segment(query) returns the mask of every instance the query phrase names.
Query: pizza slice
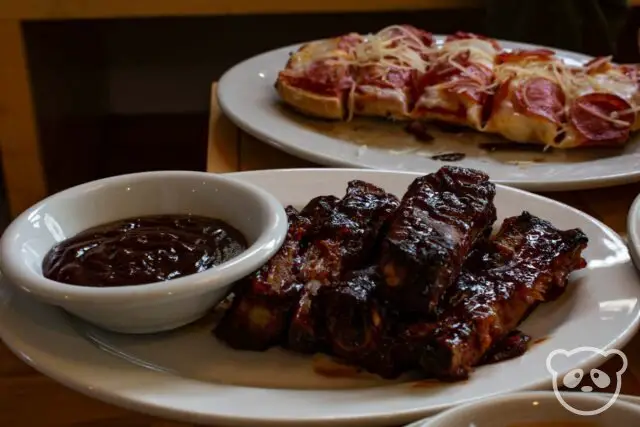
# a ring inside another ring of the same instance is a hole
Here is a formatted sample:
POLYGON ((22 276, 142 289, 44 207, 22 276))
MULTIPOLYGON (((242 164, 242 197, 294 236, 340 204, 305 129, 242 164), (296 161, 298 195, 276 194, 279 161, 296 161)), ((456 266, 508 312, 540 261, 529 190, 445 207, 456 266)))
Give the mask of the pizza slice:
POLYGON ((567 104, 566 108, 567 118, 566 136, 560 143, 560 148, 567 148, 591 146, 619 146, 629 141, 630 133, 640 127, 638 103, 640 99, 637 68, 635 66, 614 64, 609 57, 595 59, 581 67, 565 67, 560 74, 560 82, 567 94, 567 104))
MULTIPOLYGON (((637 65, 627 64, 617 64, 613 62, 610 56, 595 58, 579 69, 578 74, 587 81, 586 85, 589 90, 596 92, 613 94, 625 100, 630 106, 628 113, 634 113, 635 117, 631 127, 631 132, 640 129, 640 115, 635 114, 638 109, 636 108, 640 103, 640 70, 637 65)), ((619 111, 616 115, 620 115, 619 111)))
POLYGON ((330 119, 350 119, 355 115, 407 119, 413 103, 412 96, 416 75, 427 68, 429 55, 432 51, 433 38, 431 34, 408 25, 394 25, 385 28, 374 34, 363 36, 355 33, 340 37, 309 43, 292 55, 284 71, 279 74, 276 87, 284 102, 304 113, 318 117, 330 119))
POLYGON ((351 64, 353 60, 355 47, 364 41, 362 35, 351 33, 343 36, 311 42, 304 45, 296 52, 292 54, 284 70, 279 73, 275 86, 280 96, 285 103, 305 114, 321 118, 334 119, 344 119, 347 115, 347 98, 355 83, 351 71, 351 64))
POLYGON ((496 87, 486 125, 484 129, 487 132, 497 133, 514 142, 535 143, 553 146, 565 137, 564 130, 566 121, 565 110, 566 95, 559 82, 556 69, 561 63, 553 51, 545 49, 536 49, 532 50, 517 50, 509 52, 503 52, 496 56, 495 77, 496 87))
POLYGON ((352 115, 383 117, 403 120, 408 119, 413 105, 413 89, 416 76, 427 69, 432 51, 433 39, 432 34, 408 25, 394 25, 381 30, 376 34, 367 36, 365 42, 355 47, 355 59, 352 71, 356 84, 347 107, 352 115))
POLYGON ((614 65, 607 60, 596 60, 581 67, 567 66, 551 50, 540 49, 503 53, 497 57, 496 75, 499 86, 494 98, 491 114, 486 127, 486 131, 499 133, 511 141, 543 144, 547 146, 561 149, 590 146, 613 146, 625 143, 634 127, 638 126, 636 117, 638 90, 637 78, 631 68, 614 65))
POLYGON ((411 117, 420 120, 434 120, 466 126, 479 130, 484 129, 484 110, 492 91, 494 79, 494 60, 500 49, 498 41, 474 34, 460 32, 448 37, 433 58, 430 67, 419 77, 416 87, 416 102, 411 117))

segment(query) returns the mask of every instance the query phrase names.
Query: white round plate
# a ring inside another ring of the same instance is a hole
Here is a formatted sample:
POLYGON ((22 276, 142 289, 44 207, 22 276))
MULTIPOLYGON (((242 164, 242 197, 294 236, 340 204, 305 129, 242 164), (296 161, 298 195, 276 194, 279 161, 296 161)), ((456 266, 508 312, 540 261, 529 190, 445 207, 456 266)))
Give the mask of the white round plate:
MULTIPOLYGON (((506 151, 491 152, 479 148, 478 143, 496 141, 497 137, 470 131, 459 133, 444 132, 433 129, 428 132, 436 139, 429 144, 421 143, 404 130, 404 125, 376 119, 356 119, 350 123, 339 123, 307 118, 292 111, 281 103, 274 87, 277 75, 287 62, 290 52, 297 50, 300 45, 293 45, 258 55, 233 67, 220 80, 217 88, 219 104, 225 114, 238 126, 259 139, 293 155, 327 166, 423 172, 433 172, 445 163, 430 159, 432 155, 447 152, 461 152, 467 155, 456 165, 477 168, 489 172, 495 182, 534 191, 553 191, 591 188, 622 184, 640 180, 640 138, 635 138, 623 148, 615 149, 568 150, 556 152, 506 151)), ((579 64, 590 60, 589 56, 555 49, 568 63, 579 64)), ((521 43, 500 41, 506 49, 540 47, 521 43)))
MULTIPOLYGON (((234 351, 217 342, 211 334, 211 325, 206 319, 171 333, 143 336, 127 336, 103 331, 70 317, 59 309, 41 304, 5 281, 0 284, 0 336, 17 355, 43 373, 78 391, 121 406, 161 416, 193 422, 255 426, 316 425, 395 425, 411 422, 455 405, 501 393, 551 387, 551 376, 546 367, 546 357, 555 349, 572 349, 584 346, 606 349, 622 347, 636 332, 640 314, 640 284, 624 243, 616 233, 586 214, 554 201, 513 188, 500 186, 496 198, 499 220, 526 210, 551 221, 559 228, 581 227, 591 240, 585 254, 589 266, 574 275, 568 291, 557 301, 542 305, 522 324, 522 330, 539 342, 520 358, 478 368, 467 382, 434 384, 410 380, 386 381, 370 376, 332 378, 315 374, 313 358, 275 349, 262 353, 234 351)), ((317 195, 343 195, 349 179, 360 179, 376 184, 397 195, 402 195, 416 174, 355 169, 299 169, 293 170, 244 172, 230 175, 260 186, 273 193, 282 203, 300 207, 317 195)), ((580 352, 572 356, 554 359, 553 366, 561 374, 579 366, 586 369, 605 362, 600 354, 580 352)))
MULTIPOLYGON (((622 394, 618 396, 618 400, 619 399, 626 402, 638 405, 640 405, 640 396, 637 396, 629 395, 622 394)), ((606 394, 602 394, 603 397, 607 397, 610 395, 606 394)))
MULTIPOLYGON (((552 392, 538 392, 527 392, 515 393, 504 398, 509 399, 509 398, 518 399, 532 399, 529 401, 542 401, 536 404, 544 414, 548 414, 553 411, 553 407, 549 408, 541 405, 545 405, 545 399, 548 404, 550 398, 553 403, 557 399, 552 392), (550 410, 551 412, 545 412, 550 410)), ((595 392, 563 392, 564 398, 571 397, 578 399, 582 399, 589 400, 593 398, 599 399, 605 403, 613 398, 612 394, 595 392)), ((620 394, 615 398, 615 402, 623 402, 640 406, 640 397, 636 396, 620 394)), ((429 427, 429 422, 434 421, 435 415, 415 422, 404 427, 429 427)), ((553 422, 547 423, 543 422, 536 424, 527 421, 526 425, 533 426, 537 425, 562 426, 562 422, 553 422)), ((503 402, 490 400, 491 401, 490 409, 503 402)), ((587 424, 577 424, 585 427, 594 426, 594 424, 587 422, 587 424)), ((563 425, 570 426, 577 426, 570 421, 563 425)), ((453 412, 458 408, 452 408, 447 412, 453 412)), ((605 411, 610 412, 615 406, 605 411)), ((565 408, 561 409, 557 408, 557 410, 565 411, 565 408)), ((476 427, 473 423, 468 427, 476 427)), ((496 400, 501 399, 498 396, 496 400)), ((456 426, 451 423, 449 425, 456 426)), ((474 403, 469 404, 474 406, 474 403)), ((504 411, 501 414, 502 417, 504 411)))
POLYGON ((636 266, 640 271, 640 193, 633 202, 628 214, 627 221, 627 230, 630 253, 636 266))

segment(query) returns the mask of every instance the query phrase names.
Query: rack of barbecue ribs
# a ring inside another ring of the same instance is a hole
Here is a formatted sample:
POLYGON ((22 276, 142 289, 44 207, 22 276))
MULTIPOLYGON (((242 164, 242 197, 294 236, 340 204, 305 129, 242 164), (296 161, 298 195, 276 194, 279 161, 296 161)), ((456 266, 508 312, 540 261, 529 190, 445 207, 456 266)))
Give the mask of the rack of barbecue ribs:
POLYGON ((444 167, 436 172, 414 179, 401 199, 372 184, 357 180, 349 182, 344 196, 322 195, 312 199, 300 212, 288 206, 289 230, 283 246, 268 263, 233 287, 233 303, 215 328, 216 336, 235 349, 261 351, 277 345, 299 353, 324 352, 384 378, 394 378, 408 371, 418 371, 429 377, 449 381, 467 378, 477 366, 519 356, 526 351, 530 339, 517 328, 539 304, 557 298, 567 286, 570 273, 586 266, 582 254, 589 240, 580 229, 560 230, 550 223, 527 212, 504 220, 495 235, 490 236, 497 216, 494 200, 496 189, 485 174, 479 171, 455 167, 444 167))

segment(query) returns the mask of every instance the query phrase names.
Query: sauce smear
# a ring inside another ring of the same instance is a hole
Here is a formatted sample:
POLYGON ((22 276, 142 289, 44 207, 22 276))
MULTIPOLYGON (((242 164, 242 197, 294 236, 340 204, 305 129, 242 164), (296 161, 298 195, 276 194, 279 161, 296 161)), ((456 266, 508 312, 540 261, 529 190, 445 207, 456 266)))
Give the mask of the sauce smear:
POLYGON ((432 160, 448 161, 459 161, 465 158, 467 156, 463 153, 459 153, 456 152, 452 153, 446 153, 434 155, 430 156, 432 160))
POLYGON ((45 277, 59 282, 81 286, 102 287, 137 285, 169 280, 205 271, 238 255, 247 248, 246 239, 240 232, 222 220, 190 215, 157 215, 125 219, 91 228, 59 243, 50 250, 43 262, 43 273, 45 277))

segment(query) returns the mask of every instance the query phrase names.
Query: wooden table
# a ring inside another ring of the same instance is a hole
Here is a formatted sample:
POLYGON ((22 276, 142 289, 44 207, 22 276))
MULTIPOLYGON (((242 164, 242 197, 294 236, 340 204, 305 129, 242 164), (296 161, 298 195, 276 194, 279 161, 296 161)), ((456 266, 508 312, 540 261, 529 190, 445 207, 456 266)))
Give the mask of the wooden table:
MULTIPOLYGON (((123 426, 175 427, 192 425, 159 419, 139 414, 102 403, 65 388, 35 371, 16 358, 4 345, 0 344, 0 426, 72 426, 76 427, 123 426)), ((208 170, 212 172, 227 172, 241 170, 302 167, 318 167, 313 164, 282 153, 258 141, 237 129, 219 110, 214 96, 212 97, 208 162, 208 170)), ((624 234, 626 227, 626 216, 632 200, 640 191, 640 183, 613 188, 575 192, 551 193, 546 195, 582 210, 606 223, 619 233, 624 234)), ((629 369, 623 376, 622 393, 640 395, 640 336, 636 336, 624 350, 630 361, 629 369)), ((611 372, 615 367, 606 365, 602 368, 611 372)))

